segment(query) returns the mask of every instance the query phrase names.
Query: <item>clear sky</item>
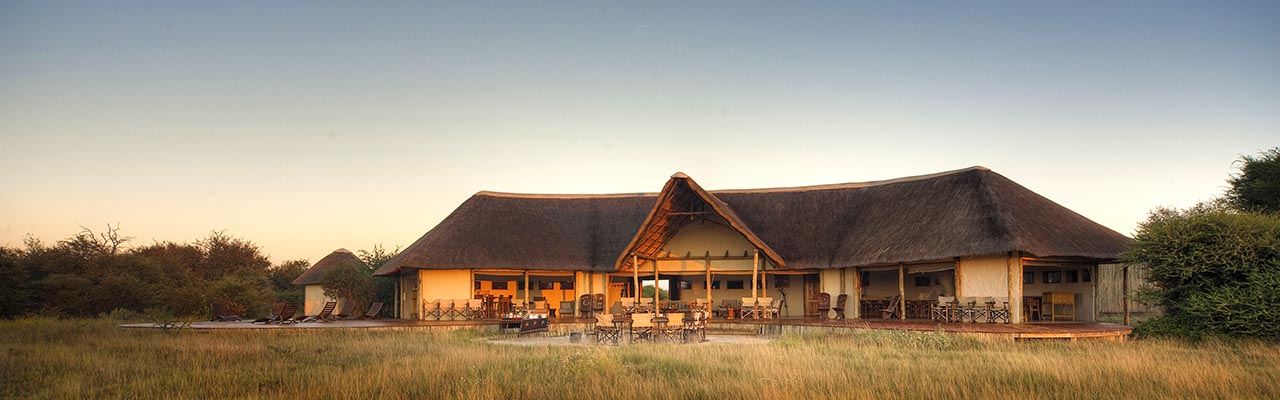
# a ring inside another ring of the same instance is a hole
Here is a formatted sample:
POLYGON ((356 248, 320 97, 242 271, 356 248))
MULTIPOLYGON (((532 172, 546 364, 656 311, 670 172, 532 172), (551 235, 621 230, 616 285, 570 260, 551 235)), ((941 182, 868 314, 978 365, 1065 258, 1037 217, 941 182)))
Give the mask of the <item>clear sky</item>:
POLYGON ((213 229, 255 241, 276 261, 320 258, 336 248, 409 245, 478 190, 548 193, 657 192, 672 172, 684 171, 709 189, 769 187, 876 180, 982 165, 1125 235, 1155 206, 1187 206, 1219 194, 1237 156, 1280 145, 1280 2, 969 3, 647 3, 640 9, 617 4, 520 2, 514 5, 233 2, 20 2, 0 0, 0 245, 19 246, 27 233, 50 242, 116 222, 139 243, 197 240, 213 229))

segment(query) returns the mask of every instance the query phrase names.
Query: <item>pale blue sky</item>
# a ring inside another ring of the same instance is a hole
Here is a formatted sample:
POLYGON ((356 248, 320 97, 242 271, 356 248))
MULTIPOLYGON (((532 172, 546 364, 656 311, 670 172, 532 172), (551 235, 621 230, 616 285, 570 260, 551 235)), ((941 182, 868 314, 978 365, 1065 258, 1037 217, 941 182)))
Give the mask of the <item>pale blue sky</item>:
POLYGON ((215 229, 256 241, 275 259, 319 258, 338 247, 357 249, 410 244, 477 190, 590 193, 656 191, 673 171, 684 171, 708 188, 752 188, 873 180, 984 165, 1092 219, 1128 235, 1152 206, 1187 206, 1220 193, 1236 156, 1280 145, 1280 2, 1075 4, 977 3, 651 3, 640 9, 590 3, 418 4, 171 2, 0 2, 0 245, 20 245, 25 233, 56 241, 80 229, 117 223, 140 240, 193 240, 215 229))

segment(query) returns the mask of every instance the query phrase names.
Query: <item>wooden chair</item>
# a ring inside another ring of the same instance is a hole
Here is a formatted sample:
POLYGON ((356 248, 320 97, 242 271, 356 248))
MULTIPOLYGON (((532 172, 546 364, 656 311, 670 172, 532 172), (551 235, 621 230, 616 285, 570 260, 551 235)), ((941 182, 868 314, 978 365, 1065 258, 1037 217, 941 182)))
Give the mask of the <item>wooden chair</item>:
POLYGON ((348 318, 351 319, 363 320, 366 319, 380 319, 379 315, 381 311, 384 306, 384 302, 373 302, 369 310, 365 314, 361 315, 356 315, 348 318))
POLYGON ((605 311, 606 303, 604 294, 593 294, 592 297, 592 311, 596 313, 601 313, 605 311))
POLYGON ((975 297, 974 304, 974 314, 972 322, 976 322, 980 321, 985 322, 989 322, 990 308, 994 301, 992 297, 986 296, 975 297))
POLYGON ((777 318, 779 313, 779 308, 778 304, 775 304, 773 298, 769 297, 762 297, 758 299, 758 318, 777 318))
POLYGON ((482 319, 484 311, 483 304, 483 299, 467 299, 466 304, 466 313, 467 319, 482 319))
POLYGON ((264 323, 268 324, 273 323, 286 323, 291 320, 293 314, 296 313, 297 307, 296 303, 275 303, 271 306, 271 315, 267 317, 256 319, 250 323, 264 323), (289 305, 290 304, 294 304, 288 315, 284 313, 289 305))
POLYGON ((631 315, 632 321, 630 332, 631 339, 633 342, 637 340, 653 340, 654 329, 653 318, 654 314, 648 313, 635 313, 631 315))
POLYGON ((889 303, 887 307, 881 310, 882 315, 882 319, 890 319, 896 317, 900 317, 901 309, 900 311, 902 298, 899 296, 894 296, 889 303))
POLYGON ((627 298, 625 297, 620 299, 620 306, 622 313, 627 314, 632 314, 636 312, 636 298, 627 298))
POLYGON ((591 318, 593 313, 594 307, 593 309, 594 303, 591 294, 584 294, 579 297, 578 308, 583 318, 591 318))
POLYGON ((846 319, 845 309, 849 295, 845 294, 841 294, 837 296, 836 305, 832 309, 836 314, 836 319, 846 319))
POLYGON ((621 331, 613 321, 614 315, 605 313, 596 313, 594 331, 596 335, 597 343, 607 343, 615 345, 619 344, 621 331))
POLYGON ((975 322, 978 314, 975 304, 975 297, 958 297, 958 310, 957 310, 959 322, 975 322))
POLYGON ((753 319, 758 317, 757 299, 750 297, 743 297, 741 300, 741 309, 739 317, 745 319, 753 319))
POLYGON ((706 341, 706 327, 707 319, 709 314, 704 311, 702 312, 694 312, 685 317, 689 319, 685 323, 684 341, 687 342, 692 338, 696 338, 700 342, 706 341))
POLYGON ((639 299, 639 304, 637 307, 638 312, 646 313, 650 313, 656 311, 654 302, 653 298, 645 297, 639 299))
POLYGON ((828 315, 831 309, 831 298, 830 293, 822 292, 817 294, 817 307, 819 314, 819 319, 824 320, 828 318, 828 315))
POLYGON ((329 320, 333 318, 333 313, 337 306, 337 302, 326 302, 320 313, 314 316, 309 316, 303 319, 301 322, 324 322, 329 320))
POLYGON ((524 315, 528 313, 527 305, 524 299, 517 299, 513 298, 511 301, 511 309, 513 313, 524 315))
POLYGON ((211 316, 210 321, 215 322, 221 322, 240 321, 242 318, 232 313, 229 308, 225 303, 219 303, 215 302, 210 304, 211 312, 211 316))
POLYGON ((684 342, 684 323, 685 313, 668 313, 666 316, 668 321, 666 325, 662 328, 660 333, 663 340, 670 342, 684 342))
POLYGON ((952 321, 952 306, 955 301, 955 296, 940 296, 931 308, 931 320, 941 322, 948 322, 952 321))
POLYGON ((1010 311, 1008 307, 1008 297, 995 297, 993 303, 988 312, 988 322, 993 323, 1004 321, 1002 323, 1010 323, 1010 311))

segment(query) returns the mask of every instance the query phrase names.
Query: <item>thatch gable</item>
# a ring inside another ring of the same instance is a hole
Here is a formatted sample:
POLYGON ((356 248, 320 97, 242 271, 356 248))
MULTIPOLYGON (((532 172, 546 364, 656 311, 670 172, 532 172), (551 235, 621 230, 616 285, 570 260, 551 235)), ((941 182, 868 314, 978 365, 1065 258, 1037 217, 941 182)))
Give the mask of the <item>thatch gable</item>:
MULTIPOLYGON (((723 218, 741 223, 739 231, 764 243, 788 269, 833 268, 948 259, 955 257, 1021 251, 1038 257, 1076 257, 1105 260, 1117 258, 1129 239, 1041 196, 986 168, 975 167, 961 170, 885 181, 789 188, 709 191, 723 218)), ((655 211, 656 194, 582 196, 562 195, 526 195, 480 192, 462 204, 457 210, 376 273, 389 276, 402 268, 458 268, 616 271, 629 244, 640 240, 642 222, 655 211)))
POLYGON ((301 286, 321 284, 328 273, 343 263, 349 263, 367 268, 366 264, 351 252, 343 248, 334 251, 318 261, 291 282, 292 284, 301 286))
POLYGON ((773 261, 774 265, 783 266, 784 262, 770 246, 758 237, 742 219, 725 203, 704 189, 684 173, 678 172, 672 176, 658 195, 657 200, 636 234, 618 258, 617 269, 622 270, 632 268, 631 254, 650 259, 659 257, 662 250, 668 240, 687 224, 695 221, 709 219, 723 224, 740 234, 764 253, 765 258, 773 261))

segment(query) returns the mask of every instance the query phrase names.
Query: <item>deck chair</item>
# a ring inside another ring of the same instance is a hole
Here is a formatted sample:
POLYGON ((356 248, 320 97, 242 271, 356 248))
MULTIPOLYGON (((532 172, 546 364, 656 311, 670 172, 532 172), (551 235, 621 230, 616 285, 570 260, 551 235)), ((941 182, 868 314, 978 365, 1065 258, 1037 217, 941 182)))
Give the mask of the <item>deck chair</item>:
POLYGON ((958 315, 957 320, 960 322, 975 322, 978 314, 978 312, 975 306, 975 297, 958 297, 957 300, 959 304, 957 311, 958 315))
POLYGON ((353 302, 347 302, 337 313, 334 317, 337 319, 347 319, 356 315, 357 310, 355 308, 356 304, 353 302))
POLYGON ((424 302, 422 314, 422 319, 433 318, 436 320, 440 320, 444 316, 444 311, 441 307, 441 301, 437 299, 429 302, 424 302))
POLYGON ((584 294, 579 297, 578 308, 583 318, 591 318, 593 314, 593 310, 594 303, 591 294, 584 294))
POLYGON ((483 315, 483 299, 466 299, 465 303, 466 307, 464 311, 466 319, 480 319, 483 315))
POLYGON ((900 317, 901 307, 901 302, 902 300, 900 296, 894 296, 889 303, 888 307, 882 310, 882 319, 890 319, 896 317, 900 317))
POLYGON ((741 307, 740 318, 747 319, 751 319, 758 318, 759 314, 757 306, 757 298, 743 297, 741 300, 741 307))
POLYGON ((940 296, 935 303, 931 305, 931 320, 941 322, 950 322, 952 319, 952 303, 956 301, 954 296, 940 296))
POLYGON ((984 322, 990 322, 989 318, 990 316, 991 305, 994 301, 992 297, 976 297, 974 303, 973 310, 974 308, 973 315, 971 322, 977 322, 980 320, 984 322))
POLYGON ((1006 323, 1010 323, 1010 312, 1007 297, 994 297, 994 303, 988 312, 988 322, 993 323, 1001 322, 1006 323))
POLYGON ((777 318, 779 314, 779 304, 775 303, 772 297, 762 297, 758 299, 759 304, 758 309, 759 314, 757 318, 777 318))
POLYGON ((636 312, 636 298, 624 298, 626 297, 620 299, 620 303, 621 311, 625 314, 631 314, 636 312))
POLYGON ((597 343, 607 343, 615 345, 619 344, 621 336, 621 330, 613 322, 613 315, 605 313, 596 313, 594 331, 596 335, 597 343))
POLYGON ((685 331, 684 334, 683 339, 686 343, 695 338, 700 342, 705 341, 707 317, 708 313, 704 311, 700 312, 694 312, 686 315, 687 320, 684 324, 685 331))
POLYGON ((337 302, 326 302, 320 313, 314 316, 309 316, 304 318, 299 322, 324 322, 333 318, 333 313, 337 306, 337 302))
POLYGON ((837 296, 836 305, 832 309, 836 314, 835 318, 841 320, 846 318, 845 313, 845 307, 847 303, 848 298, 848 294, 841 294, 837 296))
POLYGON ((666 316, 668 321, 658 334, 662 340, 670 342, 684 342, 684 323, 685 313, 668 313, 666 316))
POLYGON ((222 322, 239 321, 244 319, 231 313, 227 305, 223 303, 210 303, 211 311, 211 316, 210 321, 215 322, 222 322))
POLYGON ((373 302, 369 310, 365 314, 357 315, 352 315, 345 318, 351 320, 378 319, 378 315, 383 307, 384 303, 382 302, 373 302))
POLYGON ((525 314, 528 310, 527 309, 527 305, 524 299, 514 299, 514 297, 511 301, 511 308, 513 313, 521 314, 525 314))
POLYGON ((283 311, 286 303, 273 303, 270 312, 270 316, 256 319, 250 322, 251 324, 256 323, 268 323, 276 319, 283 311))
POLYGON ((650 313, 655 311, 655 306, 653 298, 646 297, 639 299, 639 305, 637 308, 639 312, 643 312, 650 313))
POLYGON ((827 319, 829 312, 831 308, 831 297, 829 293, 823 292, 817 295, 817 307, 819 314, 819 319, 827 319))
POLYGON ((631 339, 633 342, 637 340, 653 340, 654 330, 653 318, 654 314, 648 313, 636 313, 632 315, 632 322, 630 332, 631 339))

